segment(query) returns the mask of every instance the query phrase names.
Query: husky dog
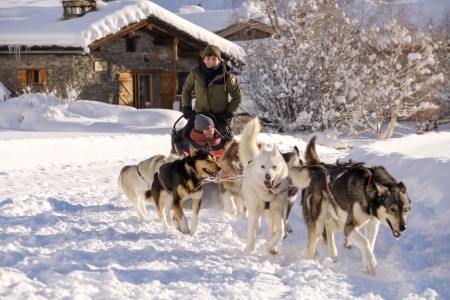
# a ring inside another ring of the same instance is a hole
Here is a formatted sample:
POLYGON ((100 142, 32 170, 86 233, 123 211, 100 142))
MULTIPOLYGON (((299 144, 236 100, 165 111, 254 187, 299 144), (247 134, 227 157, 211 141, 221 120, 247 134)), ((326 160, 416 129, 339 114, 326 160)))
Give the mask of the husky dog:
POLYGON ((255 247, 255 235, 260 229, 260 221, 264 211, 266 214, 266 220, 269 226, 269 232, 266 247, 271 254, 275 254, 278 252, 277 245, 284 238, 285 222, 284 218, 288 203, 288 167, 281 153, 275 145, 271 149, 261 148, 258 146, 257 137, 261 129, 259 119, 256 118, 249 121, 245 126, 241 134, 241 139, 239 149, 239 153, 241 160, 244 164, 244 176, 242 186, 245 206, 248 212, 247 244, 245 250, 248 252, 253 252, 255 247))
POLYGON ((146 196, 146 192, 150 190, 153 182, 154 175, 159 169, 159 167, 165 163, 173 161, 180 158, 172 153, 169 157, 159 154, 141 162, 137 165, 129 165, 122 168, 118 178, 118 185, 127 198, 134 206, 139 221, 145 221, 147 212, 145 204, 146 196))
MULTIPOLYGON (((246 217, 247 212, 244 203, 242 192, 243 171, 244 167, 239 155, 239 141, 235 140, 228 144, 222 156, 218 159, 218 163, 221 168, 221 172, 219 174, 219 191, 224 211, 231 216, 241 215, 246 217)), ((288 221, 288 218, 293 205, 297 197, 298 188, 291 184, 289 184, 288 193, 288 205, 284 215, 285 223, 285 228, 286 234, 293 231, 288 221)), ((301 161, 297 147, 291 152, 282 153, 284 160, 290 165, 299 165, 301 161)), ((258 143, 258 147, 261 148, 264 144, 258 143)))
POLYGON ((304 190, 302 201, 303 216, 308 230, 308 259, 314 259, 316 254, 316 245, 325 229, 328 248, 328 255, 333 261, 337 261, 337 251, 334 239, 334 230, 344 231, 345 240, 356 245, 361 251, 364 265, 366 270, 369 274, 374 274, 377 263, 373 252, 380 222, 390 228, 394 237, 398 239, 407 228, 406 221, 410 206, 410 202, 405 185, 401 182, 397 182, 382 166, 367 167, 363 164, 325 165, 321 164, 315 149, 315 137, 310 140, 305 153, 306 166, 293 166, 290 171, 293 183, 304 190), (361 234, 359 229, 365 226, 365 235, 361 234))
MULTIPOLYGON (((289 216, 295 201, 297 197, 298 192, 298 188, 293 184, 291 179, 289 176, 288 180, 289 184, 288 189, 288 204, 286 209, 284 219, 285 217, 285 233, 292 233, 293 230, 288 221, 289 216)), ((295 146, 291 152, 287 152, 282 154, 284 159, 288 166, 288 170, 295 166, 299 166, 303 164, 302 160, 300 158, 299 149, 295 146)))
POLYGON ((219 192, 222 204, 225 212, 232 216, 236 216, 237 214, 244 215, 245 213, 244 200, 242 194, 242 182, 243 170, 244 168, 239 156, 239 141, 233 140, 225 148, 223 153, 218 160, 218 163, 221 168, 219 175, 219 192))
POLYGON ((190 145, 189 156, 172 162, 167 163, 161 166, 158 172, 154 174, 154 178, 150 193, 146 196, 155 201, 156 207, 163 226, 163 230, 169 230, 167 219, 171 207, 174 211, 173 220, 178 230, 185 234, 189 234, 194 235, 197 229, 198 223, 198 218, 203 190, 203 184, 206 178, 210 176, 215 177, 220 170, 214 155, 212 154, 210 145, 206 143, 205 148, 196 149, 190 145), (193 216, 192 214, 191 231, 189 228, 187 220, 183 211, 185 202, 192 199, 193 216))

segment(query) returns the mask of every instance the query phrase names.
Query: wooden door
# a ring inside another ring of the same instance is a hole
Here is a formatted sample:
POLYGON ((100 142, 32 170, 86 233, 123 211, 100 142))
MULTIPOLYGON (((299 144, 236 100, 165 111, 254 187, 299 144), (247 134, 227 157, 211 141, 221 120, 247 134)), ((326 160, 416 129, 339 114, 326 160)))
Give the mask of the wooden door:
POLYGON ((164 108, 169 109, 173 109, 173 102, 175 101, 176 95, 177 85, 177 81, 174 82, 173 78, 173 74, 170 72, 164 72, 160 74, 161 76, 160 90, 161 100, 161 107, 164 108))
POLYGON ((118 82, 119 88, 118 86, 119 94, 119 105, 121 105, 134 106, 133 95, 133 78, 131 74, 129 73, 120 73, 119 75, 118 82))

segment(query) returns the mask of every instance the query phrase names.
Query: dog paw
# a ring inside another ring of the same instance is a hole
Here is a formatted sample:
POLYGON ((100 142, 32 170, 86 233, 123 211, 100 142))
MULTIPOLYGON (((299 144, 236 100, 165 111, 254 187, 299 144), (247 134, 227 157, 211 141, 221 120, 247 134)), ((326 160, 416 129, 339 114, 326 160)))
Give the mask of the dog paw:
POLYGON ((336 263, 338 260, 338 256, 336 255, 332 255, 328 257, 326 257, 334 263, 336 263))
POLYGON ((372 275, 372 276, 376 275, 375 270, 377 266, 377 264, 376 260, 374 256, 371 256, 373 257, 369 259, 366 266, 366 270, 367 274, 372 275))
POLYGON ((285 231, 289 233, 292 233, 293 231, 293 230, 290 224, 288 223, 286 223, 285 227, 285 231))
POLYGON ((344 246, 344 248, 351 249, 352 249, 352 244, 350 242, 346 241, 343 242, 345 243, 341 246, 344 246))
POLYGON ((352 244, 351 243, 348 239, 349 238, 344 238, 344 242, 343 245, 345 248, 350 249, 352 248, 352 244))
POLYGON ((254 253, 254 248, 252 247, 246 246, 248 247, 245 247, 244 251, 247 253, 252 254, 250 253, 254 253))
POLYGON ((366 272, 368 275, 375 276, 376 274, 375 269, 369 269, 371 268, 367 269, 366 268, 366 272))
POLYGON ((183 234, 190 235, 191 233, 189 229, 184 229, 180 230, 183 234))
POLYGON ((273 255, 277 254, 278 252, 278 251, 277 247, 274 248, 269 250, 269 253, 273 255))

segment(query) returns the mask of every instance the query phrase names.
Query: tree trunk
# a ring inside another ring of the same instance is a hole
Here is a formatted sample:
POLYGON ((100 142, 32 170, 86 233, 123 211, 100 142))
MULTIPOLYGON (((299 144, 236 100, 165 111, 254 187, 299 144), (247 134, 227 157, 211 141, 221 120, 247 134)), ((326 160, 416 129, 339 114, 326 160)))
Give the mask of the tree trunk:
POLYGON ((382 135, 381 139, 388 139, 392 137, 394 132, 395 126, 396 128, 397 121, 398 115, 397 117, 397 112, 394 108, 390 108, 390 120, 388 124, 388 126, 384 134, 382 135))

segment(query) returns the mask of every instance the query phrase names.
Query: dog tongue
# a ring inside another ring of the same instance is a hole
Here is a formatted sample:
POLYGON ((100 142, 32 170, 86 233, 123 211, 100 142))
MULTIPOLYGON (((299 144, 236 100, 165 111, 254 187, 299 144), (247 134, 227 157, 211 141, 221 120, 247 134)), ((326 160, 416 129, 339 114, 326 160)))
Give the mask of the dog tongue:
POLYGON ((269 180, 264 180, 264 183, 267 189, 268 187, 268 189, 272 188, 273 182, 269 180))
POLYGON ((401 237, 401 232, 394 230, 392 232, 394 236, 394 237, 399 238, 401 237))

